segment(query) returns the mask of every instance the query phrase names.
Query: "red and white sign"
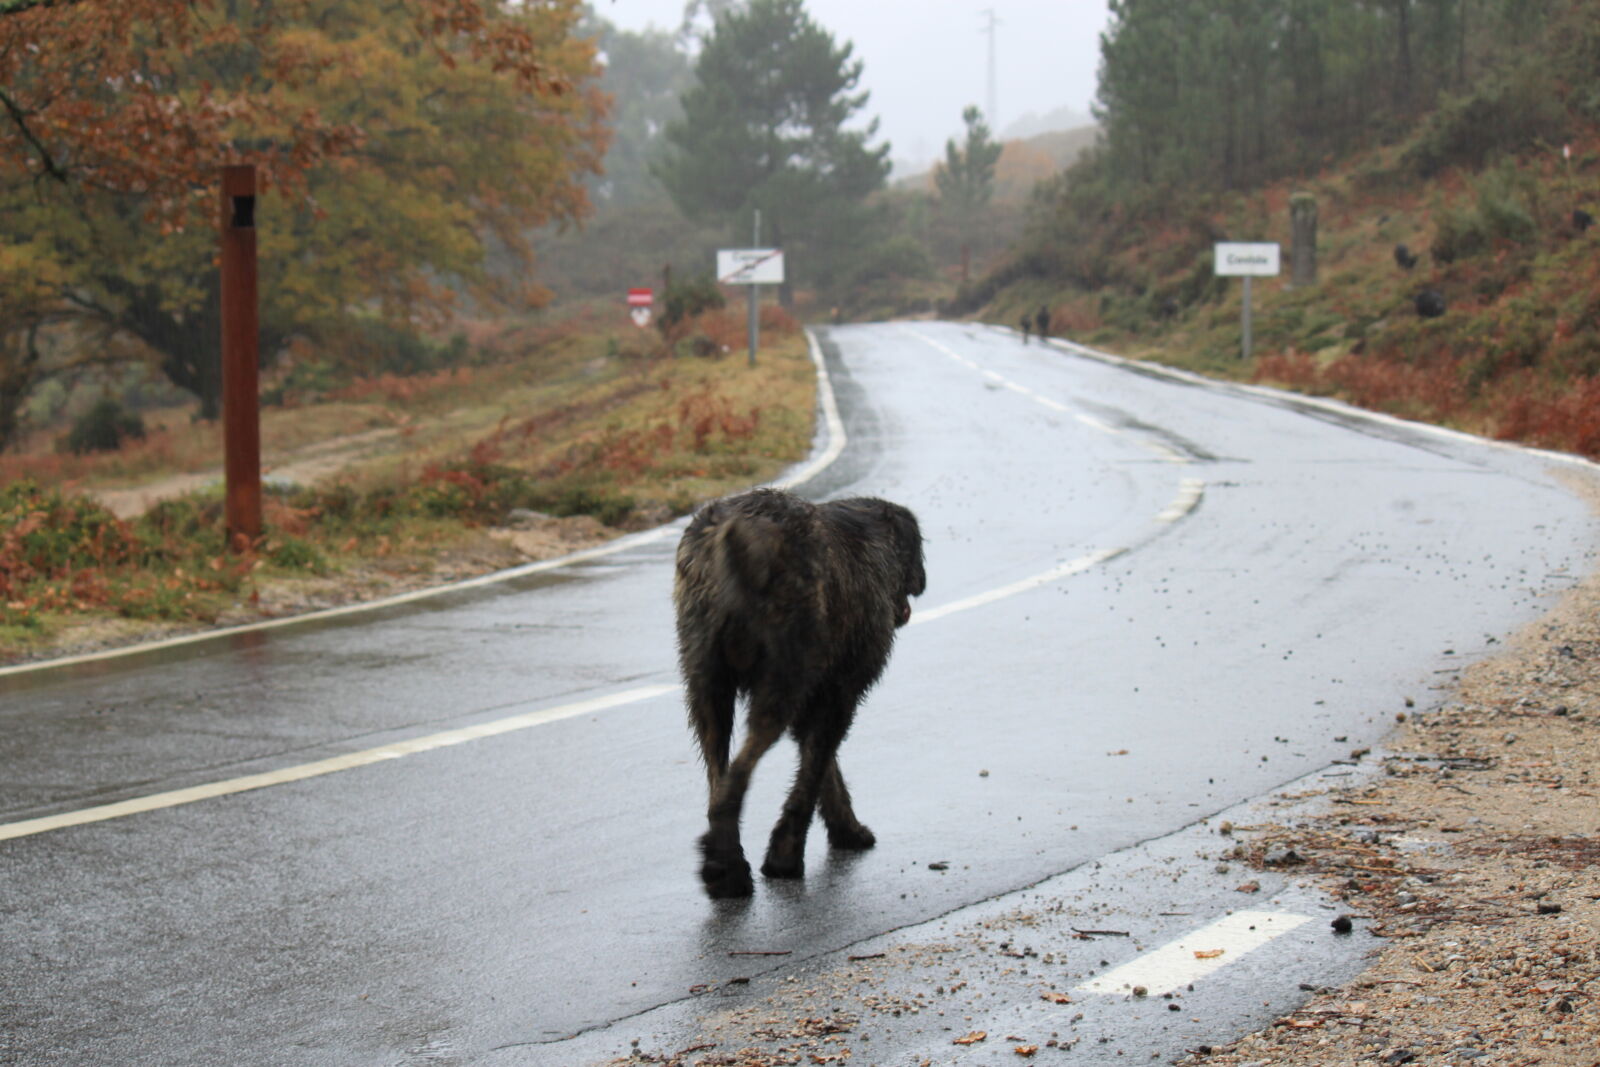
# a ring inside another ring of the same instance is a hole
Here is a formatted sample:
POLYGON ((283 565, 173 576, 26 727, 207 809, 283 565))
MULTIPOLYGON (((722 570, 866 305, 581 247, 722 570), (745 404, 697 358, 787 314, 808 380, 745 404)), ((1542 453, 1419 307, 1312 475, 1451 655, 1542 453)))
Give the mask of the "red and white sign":
POLYGON ((631 307, 643 307, 648 308, 653 305, 653 291, 649 288, 629 288, 627 296, 627 304, 631 307))

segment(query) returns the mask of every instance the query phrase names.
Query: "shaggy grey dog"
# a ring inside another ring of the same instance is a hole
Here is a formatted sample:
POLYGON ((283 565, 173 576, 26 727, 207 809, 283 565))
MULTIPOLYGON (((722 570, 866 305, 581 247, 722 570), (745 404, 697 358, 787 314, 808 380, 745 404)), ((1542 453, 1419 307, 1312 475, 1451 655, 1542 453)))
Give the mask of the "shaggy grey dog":
POLYGON ((806 835, 818 806, 833 848, 871 849, 876 838, 856 817, 835 756, 862 697, 883 672, 898 628, 911 618, 909 598, 925 591, 922 540, 916 518, 908 509, 879 499, 853 498, 817 505, 777 490, 759 490, 709 503, 695 516, 678 547, 674 595, 681 669, 685 680, 689 715, 705 763, 709 789, 709 829, 701 839, 703 884, 711 897, 743 897, 753 893, 752 877, 740 843, 739 820, 751 774, 763 754, 787 731, 800 748, 799 770, 769 842, 762 873, 771 878, 801 878, 806 835), (747 735, 736 757, 729 761, 737 696, 748 697, 747 735))

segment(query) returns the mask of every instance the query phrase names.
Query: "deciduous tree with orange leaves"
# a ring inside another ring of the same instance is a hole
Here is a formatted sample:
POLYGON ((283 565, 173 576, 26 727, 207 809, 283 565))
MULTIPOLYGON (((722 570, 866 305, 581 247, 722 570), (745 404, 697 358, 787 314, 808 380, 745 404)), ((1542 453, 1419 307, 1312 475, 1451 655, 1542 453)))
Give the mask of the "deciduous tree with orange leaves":
POLYGON ((0 387, 0 410, 20 401, 17 372, 41 323, 74 322, 102 339, 140 346, 177 383, 200 396, 203 416, 215 414, 218 298, 214 221, 219 166, 255 162, 265 191, 258 214, 264 352, 296 334, 314 336, 360 313, 414 326, 441 319, 463 292, 480 301, 536 302, 540 293, 526 282, 534 254, 526 236, 542 223, 576 221, 588 211, 582 180, 598 170, 606 139, 593 43, 577 35, 580 0, 517 4, 490 0, 105 0, 0 0, 0 387), (515 269, 490 272, 490 249, 515 269))

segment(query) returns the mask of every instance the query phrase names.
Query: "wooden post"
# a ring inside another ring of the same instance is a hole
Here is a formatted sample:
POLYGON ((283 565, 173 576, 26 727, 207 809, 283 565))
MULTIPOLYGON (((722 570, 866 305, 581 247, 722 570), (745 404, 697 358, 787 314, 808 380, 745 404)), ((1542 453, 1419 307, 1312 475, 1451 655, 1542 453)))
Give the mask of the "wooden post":
POLYGON ((1317 278, 1317 256, 1316 252, 1318 217, 1317 201, 1312 194, 1303 192, 1291 195, 1290 204, 1292 241, 1291 246, 1291 285, 1296 288, 1315 285, 1317 278))
POLYGON ((221 168, 220 245, 221 331, 226 527, 230 550, 243 553, 252 549, 262 534, 262 515, 259 436, 259 321, 255 216, 257 184, 255 165, 234 165, 221 168))

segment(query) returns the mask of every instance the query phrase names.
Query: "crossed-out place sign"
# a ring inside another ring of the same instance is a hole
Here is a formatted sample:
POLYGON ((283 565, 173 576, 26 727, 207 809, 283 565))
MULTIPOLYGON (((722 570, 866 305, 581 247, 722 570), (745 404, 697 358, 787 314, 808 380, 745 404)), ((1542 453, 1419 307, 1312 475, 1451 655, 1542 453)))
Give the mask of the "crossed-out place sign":
POLYGON ((1251 283, 1252 277, 1274 277, 1280 273, 1280 246, 1276 243, 1220 242, 1214 245, 1214 271, 1217 276, 1242 276, 1244 281, 1241 311, 1242 340, 1241 358, 1248 359, 1252 350, 1251 283))
MULTIPOLYGON (((720 249, 717 253, 717 279, 720 285, 748 285, 748 357, 750 365, 754 366, 759 334, 758 299, 756 286, 766 284, 780 284, 784 282, 784 259, 782 250, 773 248, 753 248, 749 249, 720 249)), ((759 215, 758 211, 754 240, 759 240, 759 215)))
POLYGON ((782 249, 722 249, 717 251, 717 279, 720 284, 733 285, 781 284, 784 280, 784 261, 782 249))

